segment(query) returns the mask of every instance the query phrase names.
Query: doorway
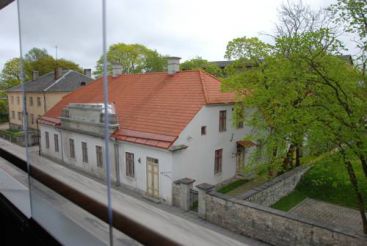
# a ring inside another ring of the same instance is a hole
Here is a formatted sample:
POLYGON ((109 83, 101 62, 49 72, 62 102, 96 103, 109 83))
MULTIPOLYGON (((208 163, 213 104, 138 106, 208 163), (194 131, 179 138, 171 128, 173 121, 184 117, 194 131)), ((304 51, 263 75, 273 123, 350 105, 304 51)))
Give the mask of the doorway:
POLYGON ((147 157, 147 195, 148 195, 155 198, 159 198, 159 164, 158 159, 147 157))

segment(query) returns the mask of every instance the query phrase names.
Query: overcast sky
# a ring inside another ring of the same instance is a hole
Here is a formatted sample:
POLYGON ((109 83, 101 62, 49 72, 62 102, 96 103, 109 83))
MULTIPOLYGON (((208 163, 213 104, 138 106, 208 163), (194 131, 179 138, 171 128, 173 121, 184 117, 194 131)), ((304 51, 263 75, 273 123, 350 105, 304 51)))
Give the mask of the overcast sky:
MULTIPOLYGON (((267 42, 270 38, 263 34, 273 33, 279 7, 284 0, 107 0, 107 35, 108 45, 119 42, 130 43, 140 43, 165 55, 180 56, 184 60, 199 56, 209 60, 223 60, 225 50, 227 42, 237 37, 248 36, 256 36, 267 42)), ((101 0, 20 0, 23 47, 25 53, 32 47, 46 48, 51 55, 55 56, 55 46, 58 46, 58 57, 70 59, 78 63, 83 67, 94 69, 96 62, 102 51, 101 0)), ((8 59, 19 55, 16 2, 0 10, 0 70, 8 59)), ((327 6, 334 0, 303 0, 315 9, 327 6)))

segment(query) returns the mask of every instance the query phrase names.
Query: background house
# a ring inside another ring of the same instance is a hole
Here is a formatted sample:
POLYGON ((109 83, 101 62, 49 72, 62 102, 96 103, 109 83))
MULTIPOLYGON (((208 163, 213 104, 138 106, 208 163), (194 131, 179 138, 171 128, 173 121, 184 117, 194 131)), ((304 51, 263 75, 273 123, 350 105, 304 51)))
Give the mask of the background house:
MULTIPOLYGON (((172 203, 172 184, 176 180, 188 177, 199 183, 205 182, 213 184, 218 184, 234 177, 246 163, 246 153, 254 144, 240 140, 251 130, 242 124, 234 125, 232 120, 234 99, 234 94, 221 92, 220 81, 211 75, 200 71, 187 71, 179 72, 179 58, 170 58, 167 72, 119 75, 119 70, 115 68, 113 76, 109 78, 110 110, 109 128, 111 136, 110 145, 111 174, 114 182, 125 185, 152 197, 172 203)), ((103 105, 103 80, 99 79, 65 97, 50 110, 39 120, 41 137, 41 154, 71 167, 79 169, 104 179, 104 157, 103 124, 105 119, 103 105)))
MULTIPOLYGON (((83 74, 70 70, 63 70, 59 68, 54 71, 38 77, 38 72, 34 70, 32 80, 24 83, 24 89, 26 93, 28 120, 28 126, 32 129, 37 129, 37 119, 44 115, 46 112, 62 99, 65 95, 78 88, 85 85, 91 81, 91 69, 85 69, 83 74)), ((11 88, 7 91, 9 114, 9 128, 18 129, 22 128, 23 123, 22 119, 23 103, 22 85, 18 85, 18 86, 11 88)))

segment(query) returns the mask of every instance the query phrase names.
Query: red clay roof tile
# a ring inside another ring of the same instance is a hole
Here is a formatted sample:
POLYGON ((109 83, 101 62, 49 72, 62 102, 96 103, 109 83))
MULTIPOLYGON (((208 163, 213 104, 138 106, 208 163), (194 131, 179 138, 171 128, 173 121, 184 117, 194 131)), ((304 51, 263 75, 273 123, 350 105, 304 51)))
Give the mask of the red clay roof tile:
MULTIPOLYGON (((220 82, 213 76, 201 71, 184 71, 172 75, 162 72, 122 75, 115 78, 109 76, 109 93, 110 103, 114 103, 120 127, 113 135, 116 139, 132 142, 142 143, 142 140, 149 140, 144 144, 155 146, 162 148, 168 148, 174 142, 181 132, 203 106, 207 104, 225 104, 234 102, 234 93, 221 93, 220 82)), ((48 111, 42 119, 52 119, 55 123, 61 114, 63 108, 70 103, 103 103, 103 84, 102 79, 98 79, 64 97, 61 101, 48 111)))

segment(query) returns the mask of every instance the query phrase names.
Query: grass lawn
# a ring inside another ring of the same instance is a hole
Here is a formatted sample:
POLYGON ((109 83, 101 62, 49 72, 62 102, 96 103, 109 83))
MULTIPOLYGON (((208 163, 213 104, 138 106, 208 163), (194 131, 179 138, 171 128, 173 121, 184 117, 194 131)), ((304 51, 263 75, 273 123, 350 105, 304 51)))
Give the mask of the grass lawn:
POLYGON ((268 180, 266 178, 262 176, 259 176, 255 178, 250 180, 237 180, 222 187, 218 190, 218 192, 228 194, 226 195, 235 196, 241 194, 253 188, 262 184, 268 180))
POLYGON ((0 130, 0 134, 2 134, 13 137, 21 136, 22 135, 22 131, 14 129, 8 129, 6 130, 0 130))
MULTIPOLYGON (((305 198, 308 197, 343 206, 354 208, 358 208, 356 196, 353 188, 349 180, 348 174, 342 162, 338 162, 333 160, 332 156, 329 156, 321 160, 316 161, 311 169, 304 175, 294 192, 283 198, 271 207, 286 211, 287 211, 305 198)), ((359 186, 366 202, 364 203, 367 209, 367 178, 364 177, 362 168, 358 161, 354 161, 353 165, 359 182, 359 186)))
POLYGON ((248 182, 248 180, 240 179, 242 180, 237 180, 222 187, 218 190, 219 193, 223 193, 223 194, 227 193, 231 191, 248 182))
POLYGON ((298 191, 299 190, 294 190, 293 192, 279 200, 279 201, 271 206, 273 208, 284 211, 288 211, 293 207, 305 199, 306 197, 303 193, 298 191))

